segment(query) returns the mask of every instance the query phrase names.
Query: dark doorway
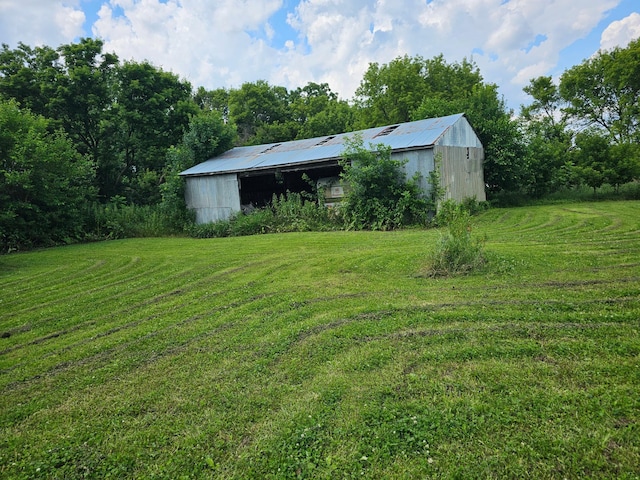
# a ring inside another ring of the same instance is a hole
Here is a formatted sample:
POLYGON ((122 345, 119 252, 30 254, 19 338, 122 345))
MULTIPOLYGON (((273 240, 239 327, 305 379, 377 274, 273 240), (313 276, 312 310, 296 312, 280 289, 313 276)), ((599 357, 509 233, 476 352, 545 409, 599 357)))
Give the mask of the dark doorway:
POLYGON ((274 194, 279 195, 289 192, 302 193, 302 192, 313 193, 318 179, 322 178, 339 176, 341 169, 337 162, 333 164, 292 169, 279 169, 264 171, 257 173, 240 174, 240 196, 242 208, 251 207, 259 208, 270 204, 274 194))

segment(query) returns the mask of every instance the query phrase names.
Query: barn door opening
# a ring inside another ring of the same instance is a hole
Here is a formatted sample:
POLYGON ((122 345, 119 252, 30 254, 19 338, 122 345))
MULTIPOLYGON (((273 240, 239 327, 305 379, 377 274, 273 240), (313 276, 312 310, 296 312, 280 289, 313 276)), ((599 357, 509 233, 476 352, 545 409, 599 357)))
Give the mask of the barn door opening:
POLYGON ((255 173, 247 173, 239 175, 240 185, 240 199, 243 210, 263 207, 270 204, 274 194, 279 195, 289 192, 301 193, 303 192, 312 193, 315 185, 320 178, 339 176, 342 167, 336 164, 293 169, 277 169, 255 173), (310 178, 311 184, 305 177, 310 178))

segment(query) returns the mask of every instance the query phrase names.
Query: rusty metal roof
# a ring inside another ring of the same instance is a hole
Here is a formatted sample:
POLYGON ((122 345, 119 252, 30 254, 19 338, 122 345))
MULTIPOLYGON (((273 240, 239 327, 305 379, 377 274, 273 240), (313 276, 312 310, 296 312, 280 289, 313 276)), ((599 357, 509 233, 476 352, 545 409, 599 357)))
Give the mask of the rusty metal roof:
POLYGON ((448 116, 368 129, 360 131, 294 141, 253 146, 236 147, 180 173, 183 176, 194 176, 244 172, 250 170, 270 169, 339 159, 345 149, 344 142, 355 135, 360 135, 365 147, 382 143, 391 147, 392 151, 409 150, 433 146, 444 133, 465 114, 456 114, 448 116))

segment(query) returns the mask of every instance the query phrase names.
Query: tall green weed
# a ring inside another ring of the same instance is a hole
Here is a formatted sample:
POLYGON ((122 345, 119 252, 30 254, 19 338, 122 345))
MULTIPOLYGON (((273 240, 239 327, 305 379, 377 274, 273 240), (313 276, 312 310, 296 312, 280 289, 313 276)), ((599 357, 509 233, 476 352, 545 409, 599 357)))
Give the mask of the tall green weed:
POLYGON ((449 201, 443 203, 436 217, 436 224, 447 227, 447 231, 441 236, 429 258, 429 264, 426 274, 433 277, 438 276, 451 276, 469 273, 485 265, 486 261, 486 255, 484 249, 484 239, 472 236, 472 217, 468 206, 449 201))
POLYGON ((131 238, 158 237, 178 233, 170 224, 165 213, 159 205, 138 205, 126 204, 123 197, 115 197, 112 201, 106 204, 93 204, 88 207, 86 231, 87 239, 94 240, 131 238))
POLYGON ((310 195, 305 193, 288 192, 281 195, 273 195, 271 204, 264 208, 254 210, 249 213, 239 213, 228 219, 206 224, 193 225, 187 230, 191 236, 197 238, 211 238, 233 236, 242 236, 255 234, 334 230, 340 228, 340 220, 336 214, 318 202, 313 200, 310 195))

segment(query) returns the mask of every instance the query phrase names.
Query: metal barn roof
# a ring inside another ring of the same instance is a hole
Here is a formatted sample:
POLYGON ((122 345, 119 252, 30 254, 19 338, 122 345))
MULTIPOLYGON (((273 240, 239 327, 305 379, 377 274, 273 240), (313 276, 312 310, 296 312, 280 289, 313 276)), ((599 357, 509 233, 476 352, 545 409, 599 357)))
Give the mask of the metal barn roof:
POLYGON ((382 143, 391 147, 392 151, 409 150, 433 146, 443 134, 465 114, 456 114, 448 116, 368 129, 360 131, 294 141, 253 146, 237 147, 182 172, 181 176, 195 176, 242 172, 250 170, 269 169, 339 159, 344 150, 344 140, 357 134, 361 136, 365 146, 382 143))

